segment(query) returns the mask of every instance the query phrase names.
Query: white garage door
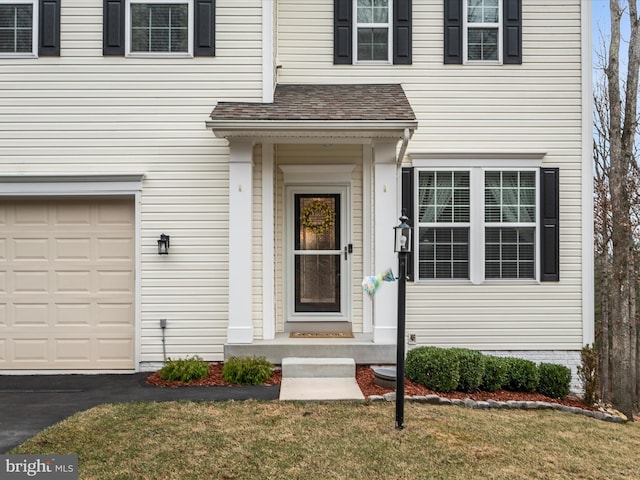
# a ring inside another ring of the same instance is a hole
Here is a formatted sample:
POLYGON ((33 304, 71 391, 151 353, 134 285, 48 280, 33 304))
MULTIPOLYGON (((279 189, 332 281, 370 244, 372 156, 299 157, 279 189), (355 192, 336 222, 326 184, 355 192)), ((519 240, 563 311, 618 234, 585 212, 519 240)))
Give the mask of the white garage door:
POLYGON ((135 285, 134 262, 134 208, 132 199, 116 198, 105 199, 85 198, 61 199, 0 199, 0 370, 85 369, 134 369, 134 295, 135 285))

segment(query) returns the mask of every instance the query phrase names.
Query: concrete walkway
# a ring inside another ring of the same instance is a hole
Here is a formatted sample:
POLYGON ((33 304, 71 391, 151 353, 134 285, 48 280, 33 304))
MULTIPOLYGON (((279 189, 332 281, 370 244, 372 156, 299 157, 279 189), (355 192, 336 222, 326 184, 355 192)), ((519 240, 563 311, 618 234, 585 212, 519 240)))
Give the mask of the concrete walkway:
POLYGON ((207 387, 171 388, 158 388, 145 383, 148 373, 113 375, 0 375, 0 453, 5 453, 49 426, 79 412, 101 404, 140 401, 176 401, 180 400, 203 401, 244 400, 250 399, 263 400, 277 400, 279 396, 280 386, 207 387))

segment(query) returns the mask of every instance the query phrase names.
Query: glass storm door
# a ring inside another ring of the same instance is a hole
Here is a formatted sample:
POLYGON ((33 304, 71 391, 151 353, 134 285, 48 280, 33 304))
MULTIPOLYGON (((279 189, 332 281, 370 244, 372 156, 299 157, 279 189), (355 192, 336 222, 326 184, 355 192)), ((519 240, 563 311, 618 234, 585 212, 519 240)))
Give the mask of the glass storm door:
POLYGON ((293 216, 290 233, 292 237, 292 266, 289 270, 293 275, 289 290, 290 298, 289 304, 290 320, 346 320, 346 290, 348 286, 347 263, 349 251, 346 242, 345 196, 344 191, 328 193, 307 193, 294 192, 289 198, 293 201, 293 207, 290 211, 293 216))

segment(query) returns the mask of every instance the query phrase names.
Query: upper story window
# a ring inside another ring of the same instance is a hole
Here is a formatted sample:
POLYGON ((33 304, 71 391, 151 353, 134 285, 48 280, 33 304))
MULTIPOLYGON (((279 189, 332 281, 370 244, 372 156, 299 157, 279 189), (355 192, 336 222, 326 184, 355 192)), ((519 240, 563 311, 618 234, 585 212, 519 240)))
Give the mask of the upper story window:
POLYGON ((15 0, 11 2, 6 2, 0 1, 0 55, 15 56, 37 56, 37 28, 34 28, 34 24, 37 25, 37 6, 33 0, 23 1, 15 0))
POLYGON ((497 62, 501 60, 501 44, 500 40, 501 24, 500 0, 465 0, 466 13, 465 17, 466 23, 465 34, 466 32, 466 40, 465 44, 467 61, 492 61, 497 62))
POLYGON ((379 63, 411 65, 412 61, 412 0, 334 0, 334 64, 352 65, 358 63, 379 63))
POLYGON ((193 35, 193 2, 186 0, 129 0, 127 29, 128 37, 128 54, 181 54, 192 55, 192 44, 189 40, 193 35))
POLYGON ((357 57, 356 61, 379 61, 388 62, 390 57, 391 40, 390 35, 391 30, 390 25, 391 14, 390 7, 390 0, 359 0, 355 3, 357 24, 356 29, 357 57))
POLYGON ((474 64, 481 63, 510 64, 517 65, 522 64, 522 0, 444 0, 444 64, 474 64))

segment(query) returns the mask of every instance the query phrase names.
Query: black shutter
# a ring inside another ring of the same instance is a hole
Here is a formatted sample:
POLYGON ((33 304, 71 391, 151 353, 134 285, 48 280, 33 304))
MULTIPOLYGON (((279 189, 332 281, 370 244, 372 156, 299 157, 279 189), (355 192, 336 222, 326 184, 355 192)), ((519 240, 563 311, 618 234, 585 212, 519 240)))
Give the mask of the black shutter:
MULTIPOLYGON (((413 227, 416 223, 414 216, 414 168, 402 168, 402 190, 401 194, 402 204, 402 211, 409 219, 408 224, 413 227)), ((407 262, 406 271, 408 280, 414 280, 414 252, 416 243, 415 238, 417 232, 417 228, 412 228, 412 234, 413 240, 412 251, 407 256, 407 262)))
POLYGON ((462 0, 444 0, 444 64, 463 64, 463 47, 462 43, 463 33, 463 18, 462 13, 463 9, 462 0))
POLYGON ((393 63, 409 65, 412 63, 412 0, 397 0, 394 2, 393 29, 393 44, 394 48, 393 57, 393 63))
POLYGON ((215 56, 215 0, 195 0, 195 14, 194 51, 194 56, 215 56))
POLYGON ((541 236, 541 281, 559 281, 559 168, 541 168, 540 173, 541 179, 540 183, 541 187, 540 197, 541 201, 541 223, 542 227, 541 236))
POLYGON ((125 52, 125 0, 104 0, 103 5, 103 56, 111 55, 124 56, 125 52))
POLYGON ((503 64, 522 64, 522 9, 521 0, 504 0, 503 9, 503 64))
POLYGON ((352 43, 352 0, 334 0, 334 64, 353 64, 352 43))
POLYGON ((60 0, 40 0, 39 9, 39 46, 38 50, 39 56, 60 56, 60 0))

